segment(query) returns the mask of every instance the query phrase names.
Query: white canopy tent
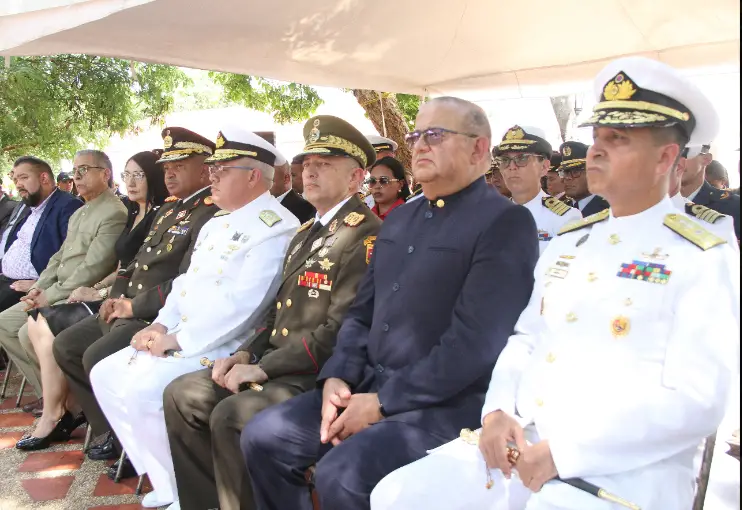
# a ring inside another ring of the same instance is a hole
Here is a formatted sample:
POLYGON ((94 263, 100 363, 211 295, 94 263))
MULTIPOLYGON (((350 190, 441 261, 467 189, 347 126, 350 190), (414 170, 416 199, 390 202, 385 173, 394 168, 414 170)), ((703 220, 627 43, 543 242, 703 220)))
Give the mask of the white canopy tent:
POLYGON ((740 3, 734 0, 533 0, 524 4, 497 0, 208 0, 3 0, 0 4, 0 55, 43 55, 61 53, 84 53, 255 75, 306 84, 435 95, 446 93, 465 94, 481 90, 498 90, 500 97, 525 97, 546 86, 565 86, 591 79, 607 61, 621 55, 642 54, 682 68, 729 66, 739 69, 740 3))

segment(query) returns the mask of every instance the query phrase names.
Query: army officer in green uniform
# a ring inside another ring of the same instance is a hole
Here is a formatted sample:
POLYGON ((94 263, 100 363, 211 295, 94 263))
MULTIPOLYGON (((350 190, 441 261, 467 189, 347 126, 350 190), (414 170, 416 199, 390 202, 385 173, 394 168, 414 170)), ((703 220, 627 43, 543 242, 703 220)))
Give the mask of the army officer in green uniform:
MULTIPOLYGON (((174 278, 187 270, 196 239, 201 228, 218 210, 210 196, 209 171, 204 159, 213 154, 215 143, 185 128, 171 127, 162 131, 164 151, 158 163, 162 164, 167 188, 171 196, 161 208, 143 245, 128 267, 122 268, 108 298, 101 307, 99 316, 93 316, 69 328, 56 337, 53 347, 54 356, 68 380, 70 387, 96 434, 106 433, 111 430, 94 396, 89 380, 89 372, 97 362, 128 346, 132 336, 154 319, 164 304, 174 278)), ((88 453, 92 460, 116 458, 120 454, 111 437, 88 453)), ((123 474, 133 474, 133 469, 126 469, 123 474)))
POLYGON ((164 410, 180 499, 169 508, 238 510, 255 508, 239 445, 242 428, 258 411, 314 388, 317 375, 334 348, 337 334, 345 314, 352 302, 371 256, 380 221, 358 197, 358 190, 365 176, 365 169, 375 161, 374 149, 365 137, 347 122, 333 116, 316 116, 304 126, 305 147, 302 155, 304 196, 317 210, 316 217, 303 225, 290 243, 275 304, 266 321, 265 329, 249 339, 229 358, 217 360, 213 369, 184 375, 171 383, 164 392, 164 410), (249 388, 248 383, 259 383, 263 389, 259 392, 249 388))

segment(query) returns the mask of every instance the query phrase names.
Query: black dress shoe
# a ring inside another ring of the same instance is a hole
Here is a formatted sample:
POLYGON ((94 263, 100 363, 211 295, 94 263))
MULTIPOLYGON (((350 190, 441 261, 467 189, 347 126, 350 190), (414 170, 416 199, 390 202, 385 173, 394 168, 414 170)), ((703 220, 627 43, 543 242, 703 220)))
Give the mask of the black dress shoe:
POLYGON ((90 448, 87 455, 90 460, 110 460, 120 458, 120 452, 114 442, 113 435, 109 432, 104 442, 99 445, 90 448))
MULTIPOLYGON (((121 479, 133 478, 138 476, 136 471, 133 465, 128 458, 125 458, 121 472, 121 479)), ((107 475, 111 480, 115 480, 119 465, 119 460, 107 470, 107 475)))
POLYGON ((74 419, 71 426, 72 430, 75 430, 81 426, 88 423, 85 414, 81 411, 74 419))
POLYGON ((22 406, 22 411, 26 413, 32 414, 37 418, 41 416, 43 409, 43 398, 41 398, 36 400, 22 406))
POLYGON ((37 437, 30 435, 23 438, 16 443, 16 448, 25 451, 33 451, 45 449, 51 446, 55 442, 65 442, 69 440, 73 430, 71 427, 74 419, 70 413, 66 412, 63 416, 57 423, 51 433, 44 437, 37 437))

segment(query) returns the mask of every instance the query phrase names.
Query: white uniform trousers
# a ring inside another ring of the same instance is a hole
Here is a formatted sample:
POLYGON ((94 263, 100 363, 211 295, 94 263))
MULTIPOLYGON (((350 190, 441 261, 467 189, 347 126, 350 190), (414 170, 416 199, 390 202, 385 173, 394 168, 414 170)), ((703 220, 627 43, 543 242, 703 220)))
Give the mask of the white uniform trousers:
POLYGON ((139 352, 131 365, 130 360, 136 351, 130 346, 100 361, 92 370, 90 376, 92 387, 101 408, 138 474, 147 473, 154 489, 162 501, 176 501, 178 497, 176 483, 163 410, 163 393, 166 386, 179 376, 201 369, 199 358, 156 358, 145 351, 139 352))

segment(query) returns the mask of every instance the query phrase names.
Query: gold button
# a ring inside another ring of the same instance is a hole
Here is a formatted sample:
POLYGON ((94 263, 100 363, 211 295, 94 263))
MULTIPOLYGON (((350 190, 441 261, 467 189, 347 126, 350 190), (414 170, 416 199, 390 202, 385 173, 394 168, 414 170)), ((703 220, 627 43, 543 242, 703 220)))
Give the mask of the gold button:
POLYGON ((610 234, 609 240, 610 244, 615 245, 620 243, 621 241, 620 237, 616 234, 612 234, 611 236, 610 234))
POLYGON ((270 336, 275 336, 277 334, 277 330, 275 328, 272 332, 272 335, 270 336))
POLYGON ((633 302, 631 298, 627 298, 624 303, 626 307, 627 306, 631 306, 633 303, 633 302))
POLYGON ((147 253, 151 252, 152 250, 151 246, 150 248, 149 246, 146 251, 147 251, 147 253))
POLYGON ((441 208, 442 208, 446 205, 445 204, 444 200, 440 199, 439 198, 436 202, 436 207, 441 208))
POLYGON ((162 252, 162 250, 158 250, 156 254, 156 255, 160 255, 162 252))
POLYGON ((183 315, 181 318, 182 323, 183 322, 187 322, 188 319, 187 316, 183 315))
POLYGON ((185 297, 186 295, 186 291, 182 291, 181 293, 181 297, 185 297))
POLYGON ((289 332, 288 329, 284 328, 281 332, 284 337, 288 336, 289 332))
POLYGON ((593 282, 594 281, 598 278, 595 273, 591 272, 588 274, 588 278, 587 278, 589 282, 593 282))
POLYGON ((131 281, 129 284, 129 287, 132 287, 133 285, 133 284, 131 281))
POLYGON ((64 264, 60 264, 60 268, 63 268, 64 266, 64 264))
POLYGON ((139 264, 137 263, 135 263, 135 268, 138 268, 139 266, 139 264))
POLYGON ((566 319, 569 322, 573 322, 577 321, 577 315, 571 312, 567 314, 566 319))
POLYGON ((211 245, 208 247, 208 251, 212 251, 214 247, 215 246, 211 245))
POLYGON ((555 355, 552 353, 548 353, 546 360, 547 363, 553 363, 556 359, 555 355))
POLYGON ((292 300, 290 299, 289 298, 286 302, 286 306, 289 307, 293 306, 292 305, 292 300))
POLYGON ((280 310, 282 306, 282 303, 281 302, 277 302, 277 305, 276 306, 278 310, 280 310))
POLYGON ((143 268, 144 271, 148 271, 149 269, 150 268, 146 265, 144 265, 143 268))
POLYGON ((217 272, 221 275, 223 273, 223 269, 219 268, 217 272))
POLYGON ((142 284, 140 284, 137 286, 138 290, 141 290, 143 288, 142 284))
POLYGON ((537 399, 536 398, 535 403, 538 407, 543 407, 544 405, 544 401, 541 399, 537 399))
POLYGON ((198 272, 199 267, 198 269, 198 267, 194 267, 193 270, 194 273, 198 272))

